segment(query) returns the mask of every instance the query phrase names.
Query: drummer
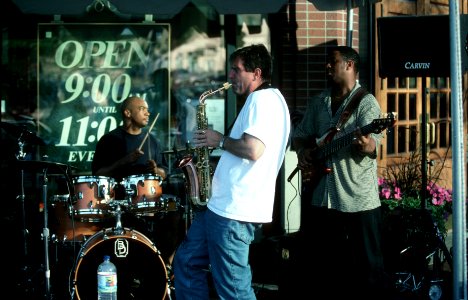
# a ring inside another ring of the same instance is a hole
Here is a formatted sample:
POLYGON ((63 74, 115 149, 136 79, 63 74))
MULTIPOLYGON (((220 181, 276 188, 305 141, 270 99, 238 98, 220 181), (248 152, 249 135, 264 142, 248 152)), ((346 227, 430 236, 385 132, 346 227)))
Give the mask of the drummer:
MULTIPOLYGON (((147 102, 142 98, 131 96, 124 101, 121 106, 121 112, 124 124, 101 137, 97 144, 92 163, 92 175, 110 177, 114 178, 116 183, 122 182, 128 177, 135 175, 145 175, 160 176, 163 181, 168 171, 168 164, 162 152, 162 147, 158 139, 148 132, 152 129, 143 130, 150 123, 150 114, 147 102)), ((131 212, 123 214, 123 226, 135 228, 153 240, 161 252, 166 264, 171 264, 172 255, 177 243, 174 224, 178 222, 156 213, 152 218, 144 217, 134 217, 131 212), (125 222, 137 222, 129 225, 125 222), (155 221, 159 224, 154 226, 155 221)), ((115 200, 125 200, 125 189, 114 187, 115 200)))
POLYGON ((143 130, 148 124, 150 120, 150 114, 146 100, 137 97, 131 96, 122 103, 121 110, 123 121, 123 125, 102 136, 98 142, 96 147, 92 164, 92 175, 112 177, 118 182, 131 175, 148 174, 160 175, 164 180, 168 169, 168 165, 164 155, 162 153, 162 147, 159 141, 154 136, 143 130))

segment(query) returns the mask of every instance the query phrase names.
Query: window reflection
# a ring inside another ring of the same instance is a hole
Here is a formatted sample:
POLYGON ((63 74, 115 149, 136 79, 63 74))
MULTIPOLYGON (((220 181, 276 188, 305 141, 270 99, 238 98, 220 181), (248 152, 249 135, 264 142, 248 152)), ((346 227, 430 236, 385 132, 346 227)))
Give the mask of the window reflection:
MULTIPOLYGON (((183 29, 183 33, 173 38, 172 44, 176 46, 171 51, 171 112, 169 148, 184 148, 191 141, 193 133, 197 126, 196 115, 196 109, 199 102, 199 98, 202 93, 209 90, 218 90, 227 80, 227 55, 223 28, 224 16, 219 16, 217 27, 221 28, 219 34, 215 34, 206 27, 206 31, 200 30, 200 20, 196 20, 196 24, 185 28, 174 28, 175 32, 183 29)), ((237 24, 235 49, 252 44, 263 43, 270 50, 270 31, 265 16, 258 14, 236 15, 237 24)), ((209 126, 224 133, 226 125, 225 116, 227 107, 224 102, 226 98, 226 90, 213 95, 206 99, 207 107, 212 107, 208 110, 208 120, 209 126), (219 101, 223 101, 224 105, 219 105, 219 101)), ((213 18, 205 20, 214 23, 213 18)))

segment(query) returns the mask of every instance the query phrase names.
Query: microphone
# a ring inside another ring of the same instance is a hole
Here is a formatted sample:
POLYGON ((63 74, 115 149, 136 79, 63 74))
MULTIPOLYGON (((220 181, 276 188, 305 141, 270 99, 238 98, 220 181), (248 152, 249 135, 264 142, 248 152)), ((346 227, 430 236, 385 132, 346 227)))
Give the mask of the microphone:
POLYGON ((292 182, 291 181, 295 176, 299 170, 300 170, 298 166, 296 166, 296 167, 292 172, 287 179, 288 182, 292 182))

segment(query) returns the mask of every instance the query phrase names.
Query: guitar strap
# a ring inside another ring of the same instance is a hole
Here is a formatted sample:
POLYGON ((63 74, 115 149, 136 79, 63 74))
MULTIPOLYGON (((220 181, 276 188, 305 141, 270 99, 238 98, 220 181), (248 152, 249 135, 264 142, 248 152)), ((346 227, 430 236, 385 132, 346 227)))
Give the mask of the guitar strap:
POLYGON ((352 99, 349 102, 346 107, 341 114, 340 118, 336 126, 336 130, 338 130, 342 128, 349 118, 354 110, 359 104, 361 100, 364 96, 368 94, 367 90, 361 86, 357 89, 353 95, 352 99))

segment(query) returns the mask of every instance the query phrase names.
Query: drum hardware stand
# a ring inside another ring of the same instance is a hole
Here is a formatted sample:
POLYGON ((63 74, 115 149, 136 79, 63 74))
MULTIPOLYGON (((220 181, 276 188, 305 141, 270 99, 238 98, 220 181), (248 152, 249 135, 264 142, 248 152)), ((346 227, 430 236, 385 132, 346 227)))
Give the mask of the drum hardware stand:
POLYGON ((117 204, 115 215, 116 219, 116 223, 115 230, 114 228, 115 233, 119 234, 123 234, 124 230, 122 226, 121 219, 122 210, 121 209, 120 204, 117 204))
MULTIPOLYGON (((188 204, 186 199, 185 207, 184 205, 184 210, 185 230, 185 235, 186 235, 188 231, 189 225, 191 225, 193 218, 192 210, 191 205, 188 204)), ((187 198, 188 198, 187 194, 186 197, 187 198)))
POLYGON ((166 298, 165 300, 172 300, 171 293, 171 287, 168 285, 167 289, 166 298))
MULTIPOLYGON (((190 197, 187 186, 187 179, 185 175, 183 175, 184 182, 185 198, 183 218, 185 222, 185 235, 187 234, 189 226, 191 225, 193 219, 192 208, 189 202, 189 197, 190 197)), ((175 146, 174 145, 173 150, 174 155, 175 153, 176 161, 180 161, 182 159, 181 158, 175 146)), ((186 151, 191 153, 192 149, 190 145, 190 142, 186 142, 186 151)))
MULTIPOLYGON (((26 284, 30 283, 31 279, 27 276, 29 269, 28 262, 27 262, 29 255, 28 249, 29 247, 28 242, 29 232, 26 225, 26 218, 25 201, 24 178, 24 169, 21 169, 20 174, 21 186, 20 184, 21 194, 15 199, 20 199, 21 203, 21 215, 22 227, 23 257, 24 264, 21 268, 22 275, 24 277, 26 284)), ((15 157, 19 160, 24 160, 26 154, 24 151, 24 147, 25 143, 22 133, 18 139, 18 152, 15 157)), ((27 290, 29 288, 23 287, 27 290)))
MULTIPOLYGON (((17 198, 21 199, 21 208, 23 239, 24 245, 23 250, 23 252, 25 259, 28 255, 27 239, 28 231, 26 227, 26 222, 25 217, 26 219, 25 206, 25 201, 24 180, 24 171, 25 170, 21 169, 21 195, 18 195, 17 198)), ((25 155, 24 150, 23 152, 24 143, 21 137, 18 140, 18 144, 19 148, 17 156, 16 155, 17 159, 24 159, 25 155)))
POLYGON ((74 300, 75 298, 75 288, 74 285, 71 291, 71 296, 70 300, 74 300))

